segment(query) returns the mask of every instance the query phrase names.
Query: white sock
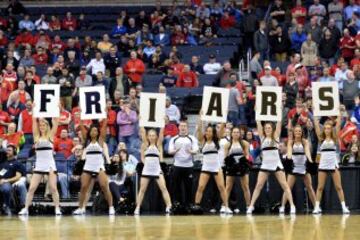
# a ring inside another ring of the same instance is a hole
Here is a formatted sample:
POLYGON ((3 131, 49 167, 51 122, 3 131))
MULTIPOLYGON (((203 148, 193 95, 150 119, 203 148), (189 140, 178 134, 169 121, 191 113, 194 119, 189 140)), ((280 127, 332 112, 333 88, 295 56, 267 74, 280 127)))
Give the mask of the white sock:
POLYGON ((346 208, 346 206, 345 201, 342 201, 341 204, 342 208, 346 208))
POLYGON ((315 203, 315 208, 320 208, 320 203, 321 202, 317 201, 315 203))

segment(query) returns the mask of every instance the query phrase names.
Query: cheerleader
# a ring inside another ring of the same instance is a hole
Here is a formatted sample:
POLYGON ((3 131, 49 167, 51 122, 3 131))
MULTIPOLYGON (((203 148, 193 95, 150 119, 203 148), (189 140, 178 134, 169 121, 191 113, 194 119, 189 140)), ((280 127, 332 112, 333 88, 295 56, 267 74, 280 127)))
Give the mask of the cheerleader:
POLYGON ((28 215, 28 209, 32 202, 33 197, 36 190, 44 175, 48 175, 48 181, 50 190, 55 207, 55 215, 62 215, 59 204, 59 196, 57 188, 57 171, 55 161, 53 154, 53 143, 54 137, 57 131, 59 119, 54 117, 52 120, 52 129, 47 120, 43 119, 38 119, 33 116, 32 123, 32 127, 34 140, 36 160, 35 161, 35 167, 34 169, 26 199, 25 207, 19 212, 19 215, 28 215))
MULTIPOLYGON (((309 142, 304 138, 303 130, 300 125, 296 125, 293 129, 293 133, 289 133, 288 143, 287 148, 287 161, 293 161, 293 167, 292 171, 288 173, 287 178, 287 182, 291 190, 296 182, 296 177, 301 177, 303 180, 313 206, 315 206, 315 193, 312 186, 312 181, 311 176, 306 170, 306 161, 313 162, 312 160, 309 142)), ((282 214, 284 213, 287 200, 286 196, 287 195, 283 194, 282 203, 281 207, 279 209, 279 213, 282 214)))
POLYGON ((264 185, 267 180, 270 173, 274 173, 279 183, 291 205, 291 209, 290 213, 295 215, 296 209, 293 200, 291 191, 286 181, 286 177, 283 168, 279 153, 279 141, 281 130, 282 121, 278 121, 276 125, 276 129, 275 130, 273 124, 269 122, 265 123, 264 128, 258 120, 257 124, 257 128, 259 136, 260 136, 261 144, 262 163, 258 174, 257 183, 249 206, 247 210, 247 214, 252 214, 254 207, 256 201, 259 196, 264 185))
MULTIPOLYGON (((249 143, 241 138, 240 132, 240 128, 234 127, 231 132, 231 137, 230 142, 225 145, 226 169, 227 169, 226 174, 226 188, 227 196, 230 196, 231 191, 236 177, 240 176, 240 181, 241 187, 243 191, 246 204, 247 208, 250 204, 251 196, 249 186, 249 161, 248 163, 249 155, 249 143)), ((237 213, 240 210, 235 209, 237 213)))
POLYGON ((85 162, 81 176, 81 185, 79 201, 79 205, 77 209, 72 213, 75 215, 84 215, 86 212, 86 208, 87 198, 89 190, 94 183, 95 179, 97 179, 100 187, 108 204, 109 208, 109 215, 115 215, 115 210, 113 206, 113 199, 109 187, 109 180, 105 170, 104 162, 110 164, 108 149, 105 141, 106 137, 107 120, 105 118, 101 123, 101 128, 96 125, 91 125, 88 131, 85 128, 81 119, 80 123, 80 127, 83 137, 83 143, 85 147, 83 154, 83 158, 85 159, 85 162))
POLYGON ((320 214, 321 212, 320 203, 324 187, 329 172, 331 174, 334 184, 336 190, 341 203, 343 215, 351 213, 345 203, 345 199, 341 182, 341 176, 339 170, 337 148, 337 137, 340 130, 341 124, 341 116, 338 116, 336 122, 335 131, 333 128, 333 121, 325 121, 322 131, 320 128, 319 118, 314 117, 314 123, 315 131, 319 141, 320 147, 320 158, 318 172, 318 185, 316 195, 316 200, 315 207, 312 214, 320 214))
POLYGON ((201 208, 200 205, 202 199, 203 193, 209 180, 211 176, 213 176, 218 187, 225 210, 225 213, 232 214, 231 210, 228 206, 228 200, 225 187, 223 175, 219 159, 219 142, 217 132, 215 127, 211 126, 206 127, 205 134, 203 134, 203 125, 201 119, 202 112, 200 116, 197 128, 197 135, 198 139, 202 146, 202 150, 203 158, 202 167, 197 190, 195 198, 195 203, 194 210, 197 210, 201 208))
POLYGON ((144 165, 141 176, 140 183, 140 187, 137 200, 136 208, 133 215, 139 215, 142 202, 149 183, 151 179, 155 179, 162 193, 163 198, 166 205, 166 214, 169 214, 171 211, 171 201, 170 196, 166 187, 165 179, 162 172, 160 162, 164 161, 163 160, 163 154, 162 156, 163 148, 163 134, 164 130, 162 127, 158 136, 156 130, 152 129, 146 133, 146 131, 143 126, 140 130, 142 140, 141 153, 141 159, 144 165))

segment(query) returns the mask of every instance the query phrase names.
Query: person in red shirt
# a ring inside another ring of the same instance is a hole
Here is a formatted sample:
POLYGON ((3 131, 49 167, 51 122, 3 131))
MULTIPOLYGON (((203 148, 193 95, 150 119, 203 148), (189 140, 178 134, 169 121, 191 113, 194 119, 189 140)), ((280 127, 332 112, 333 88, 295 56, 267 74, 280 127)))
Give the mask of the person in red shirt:
POLYGON ((171 61, 172 63, 170 67, 174 68, 173 69, 173 73, 178 76, 182 71, 183 73, 184 65, 184 64, 180 62, 180 60, 178 56, 176 55, 178 54, 174 54, 171 58, 171 61))
POLYGON ((139 59, 138 60, 136 51, 131 51, 130 56, 130 58, 125 65, 124 70, 130 79, 131 80, 132 86, 136 86, 138 84, 142 82, 142 77, 145 71, 145 66, 142 60, 139 59))
POLYGON ((8 81, 4 81, 2 75, 0 75, 0 95, 1 103, 4 108, 6 108, 7 102, 7 101, 12 90, 10 83, 8 81))
POLYGON ((356 47, 354 38, 350 36, 350 33, 348 29, 346 27, 344 30, 344 36, 340 39, 340 43, 341 55, 348 63, 350 62, 354 55, 354 50, 356 47))
POLYGON ((351 60, 350 65, 351 69, 353 69, 355 65, 360 65, 360 49, 356 48, 358 49, 355 49, 354 54, 355 55, 353 59, 351 60))
POLYGON ((195 72, 191 71, 189 65, 185 65, 182 73, 180 73, 178 79, 176 83, 176 86, 179 87, 193 88, 198 86, 198 78, 195 72))
POLYGON ((163 142, 164 148, 163 148, 165 152, 168 152, 169 146, 169 145, 171 138, 177 135, 179 131, 177 126, 176 123, 172 122, 169 121, 169 117, 167 116, 165 116, 165 120, 164 135, 164 140, 163 142))
POLYGON ((7 128, 11 121, 11 119, 9 115, 6 111, 3 111, 2 104, 0 104, 0 135, 5 133, 7 128))
POLYGON ((61 23, 59 19, 57 19, 59 18, 53 15, 52 17, 51 15, 51 21, 49 23, 49 27, 50 31, 56 31, 61 30, 61 23))
POLYGON ((307 123, 308 117, 308 113, 301 97, 296 99, 296 104, 295 108, 294 108, 289 111, 287 116, 288 120, 288 129, 290 129, 297 124, 303 126, 307 123))
POLYGON ((33 46, 34 44, 33 40, 33 36, 30 31, 24 30, 15 38, 15 46, 17 47, 21 47, 26 48, 26 45, 30 45, 33 46))
POLYGON ((4 72, 3 70, 3 81, 8 82, 10 86, 12 92, 13 91, 17 88, 17 74, 15 70, 14 72, 14 66, 10 63, 6 65, 6 68, 4 72))
POLYGON ((61 103, 61 107, 59 121, 59 127, 58 125, 56 136, 59 137, 61 132, 61 130, 66 129, 68 132, 69 130, 69 124, 71 121, 71 113, 67 111, 64 107, 64 105, 62 101, 61 103))
POLYGON ((48 56, 42 47, 38 47, 36 51, 36 54, 33 54, 32 57, 34 59, 35 63, 35 65, 43 65, 47 64, 48 60, 48 56))
POLYGON ((55 35, 54 39, 53 40, 50 45, 50 50, 54 49, 56 47, 62 52, 64 51, 66 46, 64 42, 61 39, 60 35, 55 35))
POLYGON ((334 64, 330 67, 330 71, 329 72, 331 76, 335 76, 335 74, 337 70, 337 68, 338 70, 344 61, 345 61, 344 58, 340 57, 339 57, 337 61, 338 62, 334 64))
POLYGON ((304 25, 305 23, 307 12, 306 8, 302 6, 301 0, 297 0, 296 2, 296 6, 295 7, 291 9, 291 12, 292 18, 295 18, 298 24, 304 25))
POLYGON ((25 109, 19 114, 18 127, 18 131, 20 131, 24 133, 24 135, 26 143, 30 143, 31 144, 33 143, 32 126, 32 102, 30 98, 29 100, 27 100, 25 105, 26 109, 25 109))
POLYGON ((26 86, 24 81, 22 79, 18 84, 18 89, 14 91, 9 95, 7 103, 7 107, 9 107, 13 102, 18 100, 20 103, 25 104, 27 100, 31 99, 31 97, 29 93, 25 91, 25 86, 26 86))
POLYGON ((2 135, 1 137, 5 140, 7 140, 7 144, 9 145, 11 144, 17 147, 17 149, 21 149, 19 148, 25 143, 25 139, 22 131, 16 131, 16 125, 15 123, 11 123, 8 125, 8 129, 7 133, 2 135))
POLYGON ((62 29, 72 31, 76 30, 77 24, 77 22, 75 18, 73 17, 72 16, 71 12, 67 12, 66 17, 63 19, 62 24, 62 29))
POLYGON ((235 18, 234 16, 230 16, 228 11, 225 11, 221 19, 220 20, 220 27, 223 29, 227 29, 235 26, 236 20, 235 22, 235 18))
MULTIPOLYGON (((261 71, 258 75, 258 79, 259 79, 265 75, 265 67, 270 66, 271 68, 271 63, 269 61, 265 60, 263 64, 263 69, 261 71)), ((281 75, 282 74, 278 74, 280 73, 274 69, 272 69, 270 73, 270 75, 274 76, 278 81, 279 83, 281 75)))
POLYGON ((171 37, 171 45, 183 45, 186 41, 186 37, 182 30, 182 27, 180 25, 176 25, 175 28, 174 32, 171 37))
POLYGON ((54 145, 54 151, 57 153, 61 153, 66 157, 64 158, 68 159, 72 153, 72 150, 74 146, 73 143, 72 138, 71 140, 68 136, 68 132, 66 129, 62 129, 59 137, 55 138, 54 145))
MULTIPOLYGON (((72 122, 74 126, 75 132, 77 132, 79 131, 80 119, 80 108, 81 107, 77 106, 73 108, 71 114, 72 118, 72 122)), ((87 129, 89 129, 90 125, 92 124, 92 120, 88 119, 86 120, 82 120, 83 122, 84 127, 87 129)))

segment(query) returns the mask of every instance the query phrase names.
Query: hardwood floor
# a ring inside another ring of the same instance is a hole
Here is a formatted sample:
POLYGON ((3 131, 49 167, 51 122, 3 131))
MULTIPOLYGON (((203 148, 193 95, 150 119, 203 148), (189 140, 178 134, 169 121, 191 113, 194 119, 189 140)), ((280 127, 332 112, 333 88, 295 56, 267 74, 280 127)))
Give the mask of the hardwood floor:
POLYGON ((126 216, 109 217, 105 216, 94 216, 74 217, 70 216, 56 217, 30 217, 26 218, 12 217, 0 217, 0 239, 49 239, 53 240, 62 239, 163 239, 241 239, 279 239, 288 240, 292 239, 311 240, 327 239, 336 240, 360 239, 360 215, 347 216, 337 215, 325 215, 321 216, 301 215, 294 217, 287 216, 283 217, 274 215, 270 216, 256 216, 250 217, 241 215, 231 217, 209 216, 142 216, 138 217, 126 216))

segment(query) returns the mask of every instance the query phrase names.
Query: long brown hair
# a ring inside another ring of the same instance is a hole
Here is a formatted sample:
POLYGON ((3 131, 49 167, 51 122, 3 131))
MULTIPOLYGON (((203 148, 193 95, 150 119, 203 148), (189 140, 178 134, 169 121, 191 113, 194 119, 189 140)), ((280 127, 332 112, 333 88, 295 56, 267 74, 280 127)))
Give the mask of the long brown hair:
POLYGON ((324 122, 323 128, 321 134, 321 141, 324 141, 326 138, 325 130, 325 126, 328 125, 330 126, 332 130, 331 132, 331 136, 330 136, 332 140, 336 143, 337 142, 337 138, 335 132, 333 124, 333 121, 332 120, 328 120, 324 122))
POLYGON ((273 123, 271 122, 265 122, 264 124, 263 131, 264 139, 266 138, 265 127, 267 124, 271 126, 272 130, 271 138, 272 142, 271 140, 271 145, 274 146, 277 142, 274 135, 275 135, 275 127, 273 123))
POLYGON ((229 149, 230 148, 233 142, 232 134, 233 134, 234 129, 238 129, 239 130, 239 134, 240 136, 238 142, 239 140, 240 145, 244 152, 245 146, 244 141, 245 141, 242 136, 241 134, 241 130, 240 127, 236 126, 234 126, 231 131, 230 138, 230 145, 229 149))

